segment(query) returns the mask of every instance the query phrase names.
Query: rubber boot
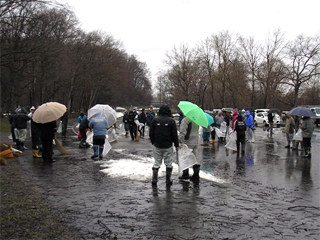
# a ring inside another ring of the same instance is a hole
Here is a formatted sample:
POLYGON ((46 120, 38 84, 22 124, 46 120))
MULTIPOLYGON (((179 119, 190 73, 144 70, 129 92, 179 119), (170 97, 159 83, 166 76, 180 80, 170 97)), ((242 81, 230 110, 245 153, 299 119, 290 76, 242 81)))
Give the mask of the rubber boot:
POLYGON ((284 147, 290 149, 290 141, 288 141, 288 145, 284 147))
POLYGON ((166 186, 170 186, 174 183, 171 181, 171 177, 173 168, 166 168, 166 186))
POLYGON ((35 149, 34 151, 33 149, 33 157, 36 158, 42 158, 42 155, 39 154, 39 150, 35 149))
POLYGON ((92 159, 96 159, 94 158, 98 157, 98 145, 95 145, 93 146, 94 154, 91 158, 92 159))
POLYGON ((199 181, 200 179, 199 177, 200 165, 194 165, 193 167, 194 173, 192 177, 190 177, 190 180, 193 181, 199 181))
POLYGON ((189 179, 190 178, 189 175, 189 169, 185 169, 187 170, 183 170, 183 172, 182 176, 179 177, 179 179, 184 180, 185 179, 189 179))
POLYGON ((99 146, 99 160, 102 160, 103 158, 103 152, 104 146, 99 146))
POLYGON ((305 148, 305 156, 304 154, 303 158, 311 158, 311 153, 310 148, 305 148))
POLYGON ((152 181, 152 185, 155 186, 157 185, 158 177, 158 172, 159 168, 152 168, 153 172, 152 181))

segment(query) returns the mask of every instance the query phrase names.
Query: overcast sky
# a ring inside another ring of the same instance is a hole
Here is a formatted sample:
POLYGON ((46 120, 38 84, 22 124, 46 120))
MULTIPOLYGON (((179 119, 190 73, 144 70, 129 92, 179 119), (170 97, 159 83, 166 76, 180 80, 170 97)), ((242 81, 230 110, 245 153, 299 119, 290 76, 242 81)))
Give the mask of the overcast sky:
POLYGON ((225 29, 233 33, 237 33, 247 37, 252 36, 263 44, 268 34, 279 28, 285 33, 286 40, 291 40, 301 33, 307 36, 320 36, 319 12, 320 6, 320 0, 89 0, 59 0, 69 5, 79 20, 84 31, 102 30, 122 42, 128 54, 133 54, 137 56, 139 61, 146 62, 152 74, 153 82, 159 69, 164 69, 163 62, 166 52, 170 52, 174 46, 178 46, 183 43, 193 47, 202 40, 225 29))

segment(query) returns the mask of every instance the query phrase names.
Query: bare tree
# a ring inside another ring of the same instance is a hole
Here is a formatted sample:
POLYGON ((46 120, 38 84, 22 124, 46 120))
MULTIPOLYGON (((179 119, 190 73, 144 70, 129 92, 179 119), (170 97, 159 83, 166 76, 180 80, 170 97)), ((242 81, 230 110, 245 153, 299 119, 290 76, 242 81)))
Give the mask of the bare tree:
POLYGON ((287 76, 286 81, 283 81, 283 85, 287 87, 289 86, 287 103, 292 107, 296 106, 299 97, 302 93, 301 89, 304 85, 309 84, 320 75, 320 42, 319 37, 304 37, 303 35, 299 35, 295 40, 288 43, 286 48, 287 76), (292 92, 294 94, 289 94, 292 92))

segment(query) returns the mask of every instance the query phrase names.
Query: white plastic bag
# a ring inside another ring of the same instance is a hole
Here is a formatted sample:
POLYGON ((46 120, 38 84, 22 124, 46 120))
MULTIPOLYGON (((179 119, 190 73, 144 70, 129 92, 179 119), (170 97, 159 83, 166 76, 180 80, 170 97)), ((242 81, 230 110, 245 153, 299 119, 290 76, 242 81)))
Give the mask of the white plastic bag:
POLYGON ((221 130, 216 127, 215 128, 215 132, 218 138, 223 137, 224 137, 223 133, 220 131, 221 130))
POLYGON ((221 137, 225 137, 227 130, 226 122, 224 121, 223 121, 220 126, 220 131, 222 132, 223 136, 221 137))
POLYGON ((62 133, 62 121, 60 121, 57 131, 57 133, 62 133))
POLYGON ((191 149, 185 144, 183 144, 180 149, 179 147, 178 156, 178 160, 179 172, 182 172, 183 170, 187 169, 195 164, 196 164, 197 160, 191 149))
POLYGON ((106 156, 111 149, 112 148, 108 140, 106 138, 105 141, 103 152, 103 156, 106 156))
POLYGON ((88 131, 87 134, 86 142, 92 146, 93 144, 93 132, 92 131, 88 131))
POLYGON ((302 135, 302 130, 299 128, 295 135, 294 134, 293 140, 298 141, 302 141, 303 140, 302 135))
POLYGON ((231 150, 237 151, 236 141, 237 139, 236 131, 233 131, 230 135, 229 140, 225 146, 227 148, 231 150))
POLYGON ((251 143, 255 142, 253 130, 250 128, 249 127, 246 131, 246 138, 249 143, 251 143))

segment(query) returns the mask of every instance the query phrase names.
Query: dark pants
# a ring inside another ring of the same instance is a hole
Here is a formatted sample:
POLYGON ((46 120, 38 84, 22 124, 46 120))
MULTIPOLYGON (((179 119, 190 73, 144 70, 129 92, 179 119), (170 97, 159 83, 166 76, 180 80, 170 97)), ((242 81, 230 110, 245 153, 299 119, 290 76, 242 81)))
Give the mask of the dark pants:
POLYGON ((42 139, 42 157, 44 161, 52 161, 53 149, 53 139, 42 139))
POLYGON ((130 135, 132 140, 136 139, 137 135, 137 125, 133 125, 131 126, 130 127, 130 135))
POLYGON ((103 156, 103 152, 105 141, 105 136, 93 136, 93 144, 94 156, 97 156, 101 157, 103 156))
POLYGON ((144 137, 145 131, 145 126, 142 126, 140 130, 140 136, 144 137))
POLYGON ((306 149, 310 149, 311 147, 311 138, 303 138, 303 148, 306 149))
POLYGON ((62 136, 65 137, 66 137, 67 128, 67 124, 66 123, 62 123, 62 136))
POLYGON ((236 143, 237 147, 237 151, 239 154, 240 150, 240 142, 241 144, 241 149, 243 153, 245 149, 245 137, 237 137, 236 143))
POLYGON ((14 131, 14 127, 11 126, 11 129, 12 139, 15 144, 16 141, 15 132, 14 131))

